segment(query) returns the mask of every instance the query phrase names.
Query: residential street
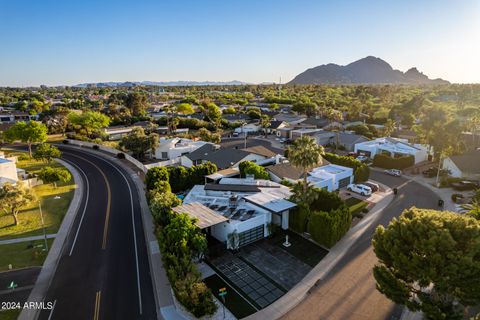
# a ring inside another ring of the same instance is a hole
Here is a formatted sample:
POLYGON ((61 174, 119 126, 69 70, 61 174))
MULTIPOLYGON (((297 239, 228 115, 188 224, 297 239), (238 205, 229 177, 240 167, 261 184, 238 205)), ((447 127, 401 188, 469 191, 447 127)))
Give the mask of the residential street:
POLYGON ((116 165, 89 154, 68 148, 62 148, 62 158, 78 168, 84 180, 85 193, 73 226, 63 250, 59 264, 45 300, 55 302, 55 309, 41 311, 39 319, 156 319, 156 314, 147 254, 147 247, 144 240, 138 197, 130 176, 120 168, 115 169, 116 165), (127 183, 120 172, 128 179, 127 183))
POLYGON ((371 172, 371 178, 393 188, 398 187, 398 194, 384 212, 349 250, 346 254, 325 278, 317 289, 313 289, 310 295, 300 304, 285 315, 284 319, 314 319, 337 320, 349 319, 370 320, 399 319, 402 311, 402 306, 397 306, 376 290, 372 270, 377 260, 371 245, 372 236, 377 225, 387 225, 392 218, 399 216, 404 209, 414 206, 421 208, 431 208, 438 209, 437 204, 438 197, 432 191, 427 188, 407 179, 388 176, 378 172, 371 172))

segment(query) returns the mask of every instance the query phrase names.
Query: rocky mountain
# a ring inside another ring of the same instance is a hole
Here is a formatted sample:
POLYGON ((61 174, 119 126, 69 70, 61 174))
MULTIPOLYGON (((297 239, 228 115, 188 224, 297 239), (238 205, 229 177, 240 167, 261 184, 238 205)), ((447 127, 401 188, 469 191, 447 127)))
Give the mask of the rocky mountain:
POLYGON ((288 83, 295 84, 447 84, 450 82, 440 79, 430 79, 425 75, 417 70, 417 68, 412 68, 405 72, 393 69, 388 63, 381 59, 373 56, 369 56, 344 66, 330 63, 331 64, 321 65, 307 70, 298 75, 288 83))
POLYGON ((90 83, 86 83, 75 85, 75 87, 87 87, 91 86, 100 87, 129 87, 138 85, 155 86, 199 86, 216 85, 220 86, 225 85, 240 85, 249 84, 241 81, 234 80, 234 81, 225 82, 205 81, 201 82, 193 81, 178 81, 158 82, 152 81, 130 82, 108 82, 90 83))

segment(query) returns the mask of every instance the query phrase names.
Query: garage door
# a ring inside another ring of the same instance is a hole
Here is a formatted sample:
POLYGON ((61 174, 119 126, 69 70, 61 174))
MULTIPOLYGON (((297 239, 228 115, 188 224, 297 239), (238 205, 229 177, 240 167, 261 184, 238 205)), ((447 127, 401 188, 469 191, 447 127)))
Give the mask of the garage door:
POLYGON ((350 177, 349 177, 339 180, 339 188, 342 188, 347 186, 350 182, 350 177))
POLYGON ((251 229, 244 232, 239 233, 239 245, 240 247, 264 238, 264 227, 262 224, 261 226, 255 227, 251 229))

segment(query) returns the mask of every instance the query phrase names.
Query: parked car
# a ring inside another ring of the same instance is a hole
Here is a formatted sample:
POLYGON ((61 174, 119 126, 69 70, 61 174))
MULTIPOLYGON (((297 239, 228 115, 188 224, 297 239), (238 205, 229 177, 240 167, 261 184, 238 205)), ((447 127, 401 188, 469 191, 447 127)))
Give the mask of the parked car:
POLYGON ((238 137, 239 135, 239 133, 237 132, 233 132, 232 135, 234 137, 238 137))
POLYGON ((366 182, 363 183, 363 184, 371 188, 372 192, 377 192, 380 188, 378 184, 368 181, 366 182))
POLYGON ((426 170, 425 170, 421 173, 426 177, 430 177, 428 178, 436 177, 438 173, 439 175, 440 176, 445 176, 449 174, 450 173, 449 170, 444 169, 440 169, 440 172, 438 172, 438 167, 431 167, 426 170))
POLYGON ((372 194, 372 190, 369 186, 362 184, 350 184, 347 186, 347 190, 360 194, 363 196, 368 196, 372 194))
POLYGON ((384 170, 384 173, 388 175, 399 177, 402 175, 402 171, 397 169, 386 169, 388 170, 384 170))
POLYGON ((453 189, 461 191, 473 190, 479 187, 477 183, 470 181, 461 181, 459 182, 455 182, 450 184, 453 189))

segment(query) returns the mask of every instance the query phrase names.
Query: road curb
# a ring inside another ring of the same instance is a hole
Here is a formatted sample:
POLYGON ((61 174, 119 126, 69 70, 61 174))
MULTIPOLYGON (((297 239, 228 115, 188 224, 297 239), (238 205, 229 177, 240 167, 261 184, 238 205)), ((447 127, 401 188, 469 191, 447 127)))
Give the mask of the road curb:
POLYGON ((387 187, 386 196, 376 204, 375 208, 368 213, 361 221, 347 232, 344 236, 316 266, 294 287, 283 296, 272 304, 244 319, 277 319, 283 316, 302 302, 311 290, 318 286, 321 282, 330 272, 341 259, 345 256, 347 252, 357 241, 364 232, 377 220, 376 216, 388 206, 394 199, 393 192, 387 187))
MULTIPOLYGON (((66 167, 72 174, 72 176, 77 187, 74 192, 74 196, 65 215, 56 237, 48 254, 33 288, 27 300, 30 302, 43 302, 48 289, 52 281, 60 259, 61 254, 64 248, 66 241, 74 222, 83 194, 83 189, 84 185, 79 172, 72 166, 64 161, 59 159, 54 159, 58 162, 66 167)), ((36 319, 42 309, 23 309, 18 319, 21 320, 29 320, 36 319)))

